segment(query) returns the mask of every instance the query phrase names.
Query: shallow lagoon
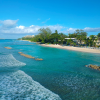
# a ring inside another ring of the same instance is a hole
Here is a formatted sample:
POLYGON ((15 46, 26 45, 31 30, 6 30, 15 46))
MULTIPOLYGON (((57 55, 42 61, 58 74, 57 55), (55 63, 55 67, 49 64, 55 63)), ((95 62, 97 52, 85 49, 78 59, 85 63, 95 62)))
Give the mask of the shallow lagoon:
MULTIPOLYGON (((26 64, 25 66, 21 66, 18 70, 22 70, 18 72, 20 73, 21 71, 30 77, 32 77, 33 81, 35 81, 39 83, 47 89, 50 90, 50 94, 52 90, 52 92, 59 95, 60 96, 62 100, 88 100, 92 99, 99 100, 100 98, 100 72, 86 67, 84 66, 88 64, 93 64, 100 65, 100 55, 98 54, 85 53, 81 52, 65 50, 55 48, 43 47, 31 42, 14 40, 0 40, 0 56, 5 55, 9 55, 9 54, 13 55, 14 58, 19 61, 26 64), (18 54, 18 52, 22 52, 26 54, 30 55, 36 58, 40 58, 45 59, 42 61, 37 61, 33 59, 26 58, 18 54), (11 47, 13 48, 10 50, 5 49, 6 46, 11 47)), ((9 69, 2 70, 4 69, 2 68, 0 68, 0 69, 2 73, 9 72, 9 69)), ((58 96, 56 95, 54 96, 58 98, 58 96)))

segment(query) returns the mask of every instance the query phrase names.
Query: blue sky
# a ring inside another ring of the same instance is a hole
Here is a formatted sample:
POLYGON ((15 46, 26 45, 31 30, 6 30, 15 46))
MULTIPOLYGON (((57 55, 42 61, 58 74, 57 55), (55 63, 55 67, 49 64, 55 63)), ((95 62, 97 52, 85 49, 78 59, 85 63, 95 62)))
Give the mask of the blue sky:
POLYGON ((77 29, 82 29, 88 33, 88 35, 95 34, 93 35, 97 35, 100 31, 100 0, 0 0, 0 38, 18 38, 27 35, 31 35, 38 34, 38 29, 40 28, 44 28, 49 27, 52 31, 53 33, 56 29, 60 32, 64 32, 62 33, 68 34, 68 32, 72 33, 77 29))

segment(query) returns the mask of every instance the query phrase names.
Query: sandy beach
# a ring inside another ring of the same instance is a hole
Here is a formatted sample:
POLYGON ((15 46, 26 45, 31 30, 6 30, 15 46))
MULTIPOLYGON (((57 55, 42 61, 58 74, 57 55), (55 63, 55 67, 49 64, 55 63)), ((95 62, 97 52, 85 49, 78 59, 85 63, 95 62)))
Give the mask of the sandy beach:
POLYGON ((100 50, 94 49, 84 48, 78 47, 66 46, 57 45, 51 44, 41 44, 41 46, 49 47, 56 48, 65 49, 70 50, 83 52, 94 53, 100 53, 100 50))

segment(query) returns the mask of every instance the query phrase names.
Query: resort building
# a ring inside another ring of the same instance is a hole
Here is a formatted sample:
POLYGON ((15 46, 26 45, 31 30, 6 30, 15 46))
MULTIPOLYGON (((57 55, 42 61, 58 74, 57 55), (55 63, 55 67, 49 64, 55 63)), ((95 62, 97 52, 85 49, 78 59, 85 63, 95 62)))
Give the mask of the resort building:
POLYGON ((64 38, 67 40, 71 39, 72 40, 75 42, 77 42, 77 39, 75 38, 64 38))
POLYGON ((73 40, 73 42, 77 43, 75 44, 80 44, 84 45, 84 41, 81 41, 81 44, 80 41, 75 38, 65 38, 65 40, 69 40, 69 39, 73 40))
POLYGON ((97 44, 95 45, 100 46, 100 40, 98 40, 94 42, 97 44))
POLYGON ((26 35, 28 36, 24 36, 24 38, 31 38, 35 36, 33 35, 26 35))

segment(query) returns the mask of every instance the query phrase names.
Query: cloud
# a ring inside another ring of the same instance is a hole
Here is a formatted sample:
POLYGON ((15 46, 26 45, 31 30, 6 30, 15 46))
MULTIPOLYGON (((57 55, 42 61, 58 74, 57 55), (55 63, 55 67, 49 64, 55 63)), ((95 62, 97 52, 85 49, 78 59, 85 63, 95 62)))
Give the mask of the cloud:
POLYGON ((20 26, 22 25, 15 27, 19 29, 24 29, 26 27, 24 26, 20 26))
POLYGON ((100 28, 94 28, 86 27, 85 29, 84 27, 84 31, 89 32, 100 32, 100 28))
POLYGON ((51 19, 49 18, 50 19, 47 19, 43 22, 41 23, 45 23, 49 20, 51 19))
POLYGON ((76 28, 70 28, 64 31, 62 32, 67 33, 71 33, 75 32, 76 28))
POLYGON ((36 34, 40 32, 38 30, 41 28, 45 28, 49 27, 53 33, 56 29, 57 30, 60 32, 63 27, 63 26, 56 25, 52 26, 38 26, 32 25, 28 27, 22 26, 16 26, 15 28, 11 28, 7 30, 2 30, 2 33, 7 33, 20 34, 20 33, 23 34, 29 33, 36 34))
POLYGON ((17 22, 19 21, 17 20, 7 20, 1 21, 0 19, 0 23, 3 29, 4 28, 15 27, 17 22))
POLYGON ((0 21, 1 26, 0 27, 0 33, 11 34, 27 34, 25 33, 29 34, 27 33, 32 34, 36 34, 40 32, 38 31, 40 28, 44 28, 49 27, 53 33, 56 29, 57 30, 60 32, 64 27, 59 25, 55 25, 43 26, 32 25, 28 27, 23 26, 21 25, 17 26, 17 24, 18 20, 3 20, 5 21, 0 21))
MULTIPOLYGON (((1 21, 0 19, 0 26, 1 24, 0 29, 0 34, 37 34, 40 32, 38 31, 40 28, 44 28, 49 27, 53 33, 54 32, 56 31, 54 30, 58 30, 59 34, 61 32, 66 34, 67 33, 71 33, 76 32, 74 31, 78 28, 69 28, 59 25, 53 25, 45 26, 31 25, 27 27, 25 26, 20 25, 18 26, 17 24, 18 20, 7 20, 1 21)), ((85 32, 100 32, 100 28, 93 28, 87 27, 83 29, 85 32)), ((50 20, 49 18, 48 20, 50 20)))
POLYGON ((50 25, 49 26, 45 26, 45 28, 48 27, 50 28, 52 32, 55 32, 56 29, 58 32, 62 32, 62 29, 65 29, 65 27, 58 25, 52 25, 54 26, 50 25))
MULTIPOLYGON (((100 27, 98 28, 93 28, 87 27, 81 30, 84 30, 86 32, 100 32, 100 27)), ((67 33, 71 33, 76 32, 74 31, 78 29, 76 28, 70 28, 62 32, 67 33)))

